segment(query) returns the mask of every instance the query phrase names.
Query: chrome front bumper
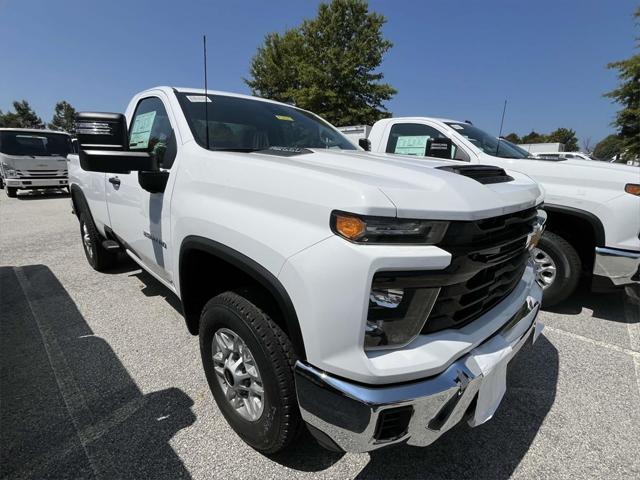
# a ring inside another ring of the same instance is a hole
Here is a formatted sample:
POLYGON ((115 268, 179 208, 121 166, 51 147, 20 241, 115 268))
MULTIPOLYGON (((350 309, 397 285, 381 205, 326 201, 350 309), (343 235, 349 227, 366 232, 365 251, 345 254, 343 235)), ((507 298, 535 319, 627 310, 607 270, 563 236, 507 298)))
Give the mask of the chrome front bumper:
POLYGON ((352 452, 366 452, 396 443, 423 446, 429 445, 467 415, 470 426, 477 426, 489 420, 497 408, 506 390, 506 369, 509 361, 532 335, 534 342, 543 326, 536 322, 540 297, 529 296, 523 306, 502 328, 486 341, 453 363, 443 372, 431 378, 414 382, 384 386, 369 386, 350 382, 321 371, 308 364, 298 361, 295 368, 297 394, 302 416, 319 442, 329 448, 352 452))
POLYGON ((68 186, 68 179, 63 177, 59 178, 51 178, 45 179, 34 177, 27 177, 23 178, 5 178, 4 182, 6 186, 24 189, 35 188, 53 188, 58 187, 60 188, 68 186))
POLYGON ((617 286, 621 286, 633 284, 640 284, 640 252, 601 247, 596 247, 595 252, 594 275, 600 276, 610 279, 613 284, 617 286))

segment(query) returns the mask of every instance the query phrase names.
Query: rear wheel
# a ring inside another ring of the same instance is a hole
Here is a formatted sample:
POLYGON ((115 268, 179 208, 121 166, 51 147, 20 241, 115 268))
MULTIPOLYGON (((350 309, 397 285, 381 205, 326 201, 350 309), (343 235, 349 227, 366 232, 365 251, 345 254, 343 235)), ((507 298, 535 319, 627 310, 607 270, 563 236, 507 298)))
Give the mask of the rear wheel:
POLYGON ((538 280, 543 288, 543 306, 548 307, 559 303, 569 297, 575 290, 578 284, 582 268, 580 257, 574 247, 561 236, 547 230, 543 235, 537 247, 532 253, 538 280))
POLYGON ((86 257, 90 265, 97 271, 105 271, 113 267, 117 261, 117 254, 106 250, 102 245, 103 239, 97 230, 90 215, 84 210, 80 212, 79 218, 81 238, 86 257))
POLYGON ((296 359, 290 340, 278 325, 262 310, 248 299, 248 292, 225 292, 211 299, 205 306, 201 315, 199 336, 202 361, 208 383, 218 406, 228 423, 245 442, 257 450, 267 454, 275 453, 286 448, 297 435, 302 423, 297 404, 293 374, 293 367, 296 359))
POLYGON ((8 197, 13 198, 17 197, 17 188, 15 187, 8 187, 7 185, 6 189, 6 193, 8 197))

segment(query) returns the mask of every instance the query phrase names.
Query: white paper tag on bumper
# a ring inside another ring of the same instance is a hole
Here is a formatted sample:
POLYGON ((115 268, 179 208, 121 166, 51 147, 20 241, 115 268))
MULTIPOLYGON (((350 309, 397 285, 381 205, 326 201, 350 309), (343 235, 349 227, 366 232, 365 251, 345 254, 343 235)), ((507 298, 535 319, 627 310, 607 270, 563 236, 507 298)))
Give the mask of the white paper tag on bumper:
POLYGON ((468 422, 470 426, 475 427, 491 419, 499 405, 506 391, 506 369, 513 350, 511 346, 500 334, 472 351, 472 355, 466 363, 467 367, 474 373, 483 376, 479 389, 475 412, 468 422))
POLYGON ((544 328, 544 324, 540 321, 536 320, 535 326, 533 334, 532 343, 535 343, 538 338, 542 332, 544 328))
POLYGON ((469 418, 468 423, 470 426, 475 427, 480 425, 491 419, 501 402, 506 390, 506 373, 508 362, 504 361, 492 369, 490 373, 483 378, 478 394, 475 412, 473 416, 469 418))

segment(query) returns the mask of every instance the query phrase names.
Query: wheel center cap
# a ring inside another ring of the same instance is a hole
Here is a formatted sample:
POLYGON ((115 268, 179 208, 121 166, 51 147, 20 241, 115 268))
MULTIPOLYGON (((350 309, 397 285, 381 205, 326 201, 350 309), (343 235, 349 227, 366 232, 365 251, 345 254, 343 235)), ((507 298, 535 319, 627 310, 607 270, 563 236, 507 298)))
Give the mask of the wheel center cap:
POLYGON ((224 372, 224 376, 226 381, 230 386, 234 386, 235 380, 233 376, 233 375, 229 369, 225 369, 224 372))

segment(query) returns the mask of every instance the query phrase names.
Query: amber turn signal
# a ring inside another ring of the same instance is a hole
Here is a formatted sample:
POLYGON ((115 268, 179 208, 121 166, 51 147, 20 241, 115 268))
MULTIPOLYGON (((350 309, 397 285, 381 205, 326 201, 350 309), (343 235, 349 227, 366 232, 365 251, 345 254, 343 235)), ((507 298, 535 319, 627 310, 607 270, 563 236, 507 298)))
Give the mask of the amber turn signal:
POLYGON ((335 220, 335 228, 338 233, 347 239, 354 240, 361 236, 366 231, 366 225, 364 221, 358 218, 344 215, 336 215, 335 220))
POLYGON ((636 196, 640 196, 640 185, 638 184, 633 184, 629 183, 631 184, 626 184, 625 188, 625 192, 629 193, 636 196))

